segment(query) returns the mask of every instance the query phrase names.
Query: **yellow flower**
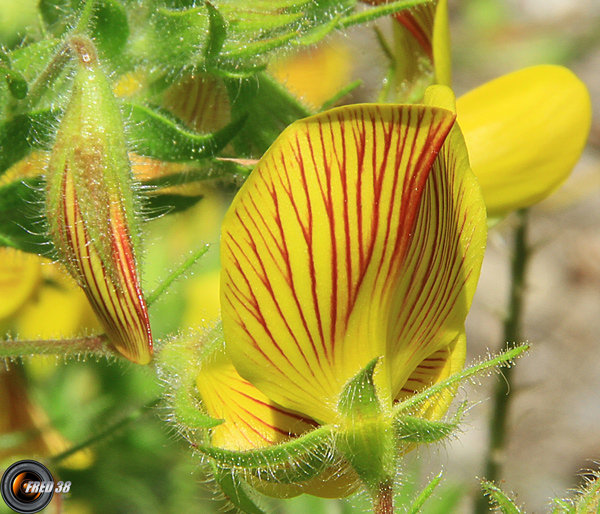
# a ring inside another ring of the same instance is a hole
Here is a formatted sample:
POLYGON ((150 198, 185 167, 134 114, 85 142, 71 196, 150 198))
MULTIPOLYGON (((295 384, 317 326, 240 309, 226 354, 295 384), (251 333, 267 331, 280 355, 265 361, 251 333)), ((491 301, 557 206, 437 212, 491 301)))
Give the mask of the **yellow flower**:
POLYGON ((472 168, 479 180, 490 217, 502 217, 514 210, 530 206, 549 196, 566 180, 582 153, 591 126, 591 102, 586 86, 569 70, 561 66, 541 65, 517 71, 487 83, 458 98, 456 104, 458 122, 464 134, 472 168))
MULTIPOLYGON (((224 343, 204 349, 196 384, 206 414, 223 422, 210 430, 213 447, 242 452, 270 447, 330 427, 347 435, 338 440, 343 449, 314 476, 283 485, 268 472, 245 478, 265 493, 280 496, 308 492, 322 496, 344 496, 356 488, 357 476, 373 491, 373 483, 390 474, 389 459, 373 473, 360 463, 380 456, 355 443, 371 425, 390 428, 384 437, 391 437, 394 405, 463 368, 465 356, 464 321, 472 300, 484 252, 486 233, 485 208, 477 183, 469 167, 466 149, 452 112, 423 106, 360 105, 338 108, 297 122, 286 129, 262 158, 232 204, 223 224, 221 295, 224 343), (361 376, 372 376, 377 412, 363 411, 349 387, 361 376)), ((446 411, 454 393, 450 389, 423 402, 415 414, 424 419, 439 419, 446 411)), ((410 444, 394 441, 395 453, 409 450, 410 444)))
MULTIPOLYGON (((586 87, 572 72, 561 66, 541 65, 514 72, 482 85, 459 98, 456 107, 458 122, 464 135, 472 168, 480 183, 490 218, 500 218, 517 209, 531 206, 549 196, 566 180, 582 153, 591 124, 591 101, 586 87)), ((451 87, 451 58, 447 0, 437 0, 401 11, 394 16, 394 46, 393 50, 394 88, 392 98, 395 102, 420 102, 426 87, 435 84, 451 87)), ((382 3, 382 0, 371 0, 367 3, 382 3)))

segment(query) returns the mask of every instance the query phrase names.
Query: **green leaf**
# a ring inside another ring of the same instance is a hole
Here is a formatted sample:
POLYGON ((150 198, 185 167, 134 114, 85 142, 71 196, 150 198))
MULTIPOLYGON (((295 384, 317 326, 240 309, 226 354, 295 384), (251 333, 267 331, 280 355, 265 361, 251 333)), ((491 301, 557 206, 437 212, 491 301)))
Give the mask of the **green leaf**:
POLYGON ((56 118, 56 113, 49 110, 45 110, 25 115, 16 116, 12 120, 0 123, 0 176, 10 167, 25 157, 34 149, 42 149, 49 150, 53 141, 56 118))
POLYGON ((394 428, 399 442, 412 443, 432 443, 437 442, 453 433, 457 429, 458 422, 447 423, 439 421, 434 421, 408 416, 404 416, 395 421, 394 428))
POLYGON ((112 58, 119 57, 125 46, 129 37, 129 26, 126 9, 118 0, 94 0, 93 10, 89 28, 95 43, 101 52, 106 57, 112 58))
POLYGON ((441 481, 444 472, 440 472, 423 490, 415 500, 406 514, 418 514, 426 501, 430 498, 434 491, 441 481))
POLYGON ((234 475, 229 472, 221 470, 212 462, 213 475, 220 492, 228 502, 241 512, 247 514, 266 514, 257 504, 251 496, 246 486, 234 475))
POLYGON ((515 501, 505 494, 501 489, 491 482, 483 480, 481 484, 485 494, 489 497, 492 504, 503 514, 523 514, 523 511, 516 505, 515 501))
POLYGON ((227 23, 217 8, 214 7, 210 2, 206 1, 205 3, 208 10, 209 20, 209 34, 207 43, 205 49, 205 56, 207 60, 214 61, 219 55, 223 47, 227 34, 227 23))
POLYGON ((253 474, 260 473, 261 479, 270 480, 281 483, 295 483, 308 480, 320 474, 331 464, 331 431, 329 427, 323 426, 291 441, 264 448, 245 451, 239 451, 227 450, 204 444, 198 445, 197 449, 212 459, 222 470, 237 470, 253 474))
POLYGON ((234 139, 233 142, 237 155, 242 156, 260 158, 284 129, 296 120, 306 117, 314 113, 306 107, 272 77, 266 73, 262 72, 247 80, 231 79, 226 81, 232 103, 232 115, 237 116, 247 115, 251 122, 246 125, 234 139), (255 128, 261 126, 261 131, 255 128))
POLYGON ((42 192, 45 183, 43 179, 38 178, 21 181, 16 181, 4 186, 0 187, 0 246, 10 246, 31 253, 42 255, 50 254, 51 250, 45 231, 45 219, 42 214, 43 209, 42 200, 42 192))
POLYGON ((246 120, 242 115, 222 129, 212 134, 200 135, 190 131, 178 124, 172 116, 164 111, 147 107, 137 104, 127 104, 125 108, 129 119, 129 138, 135 143, 136 153, 169 162, 178 162, 193 161, 213 156, 232 140, 234 136, 239 133, 246 120))

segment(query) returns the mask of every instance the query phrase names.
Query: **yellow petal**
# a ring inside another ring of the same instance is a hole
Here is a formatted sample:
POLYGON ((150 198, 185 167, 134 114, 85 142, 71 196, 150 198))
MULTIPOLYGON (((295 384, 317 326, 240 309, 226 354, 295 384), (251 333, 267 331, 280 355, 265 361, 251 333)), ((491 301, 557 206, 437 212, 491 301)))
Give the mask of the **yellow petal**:
POLYGON ((391 308, 388 347, 389 363, 393 394, 397 393, 415 368, 434 353, 452 344, 464 329, 464 323, 475 292, 486 244, 486 210, 477 181, 470 168, 465 144, 458 127, 454 127, 435 162, 425 187, 409 246, 391 308))
POLYGON ((32 295, 40 281, 41 275, 41 258, 10 248, 0 248, 0 320, 8 317, 14 314, 27 300, 32 295))
POLYGON ((585 144, 591 123, 591 103, 586 87, 570 70, 557 66, 543 65, 524 69, 496 79, 468 93, 457 100, 458 122, 465 136, 472 168, 479 180, 490 217, 504 216, 513 210, 533 205, 548 196, 564 182, 579 158, 585 144))
MULTIPOLYGON (((431 354, 420 363, 403 385, 396 399, 403 400, 426 388, 447 379, 452 375, 461 371, 464 366, 466 355, 466 337, 463 329, 452 343, 431 354)), ((422 418, 436 420, 443 417, 454 397, 455 391, 451 388, 428 400, 421 407, 416 415, 422 418)))
POLYGON ((212 430, 212 442, 215 446, 232 450, 246 450, 268 446, 288 440, 316 427, 315 422, 284 409, 270 400, 251 384, 239 375, 231 362, 227 357, 223 348, 215 352, 203 364, 197 379, 197 388, 208 415, 216 419, 223 419, 225 422, 212 430))
POLYGON ((277 403, 324 423, 336 418, 338 398, 344 384, 374 358, 386 354, 389 308, 406 255, 423 191, 444 194, 424 188, 432 165, 455 119, 451 112, 419 106, 362 105, 339 108, 295 123, 286 129, 261 160, 234 201, 224 221, 222 236, 222 309, 224 333, 231 357, 239 373, 277 403))
MULTIPOLYGON (((214 446, 231 450, 242 451, 274 445, 299 436, 317 427, 314 421, 287 410, 273 402, 251 384, 239 375, 222 347, 215 350, 202 365, 196 381, 197 389, 207 414, 214 418, 225 420, 222 424, 212 429, 211 441, 214 446)), ((347 496, 356 490, 358 483, 357 477, 347 463, 337 462, 318 476, 303 483, 278 483, 272 480, 262 480, 258 477, 250 475, 244 478, 262 493, 271 496, 280 498, 291 497, 304 493, 326 498, 339 498, 347 496)))

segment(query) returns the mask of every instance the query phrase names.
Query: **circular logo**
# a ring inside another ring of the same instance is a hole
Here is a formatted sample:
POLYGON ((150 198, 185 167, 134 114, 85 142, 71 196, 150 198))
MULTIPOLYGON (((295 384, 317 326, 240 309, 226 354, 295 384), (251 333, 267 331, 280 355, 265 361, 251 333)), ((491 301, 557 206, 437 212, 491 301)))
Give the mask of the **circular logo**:
POLYGON ((24 460, 12 464, 3 474, 0 485, 0 491, 3 499, 7 505, 17 513, 37 513, 46 507, 50 502, 54 493, 54 485, 53 478, 48 469, 37 461, 29 460, 24 460))

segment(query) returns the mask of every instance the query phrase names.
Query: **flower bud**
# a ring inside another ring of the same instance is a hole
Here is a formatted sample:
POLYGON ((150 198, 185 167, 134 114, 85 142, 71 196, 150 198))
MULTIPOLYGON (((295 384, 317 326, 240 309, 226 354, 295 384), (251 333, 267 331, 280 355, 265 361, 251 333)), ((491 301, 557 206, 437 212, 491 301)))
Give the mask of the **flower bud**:
POLYGON ((136 227, 135 199, 132 188, 133 182, 120 112, 110 86, 99 65, 93 44, 86 38, 78 36, 71 39, 71 47, 78 60, 71 97, 60 125, 48 167, 46 210, 50 235, 59 257, 85 292, 110 341, 119 352, 134 363, 145 364, 150 361, 152 353, 152 339, 146 305, 138 278, 135 251, 139 237, 136 227))

